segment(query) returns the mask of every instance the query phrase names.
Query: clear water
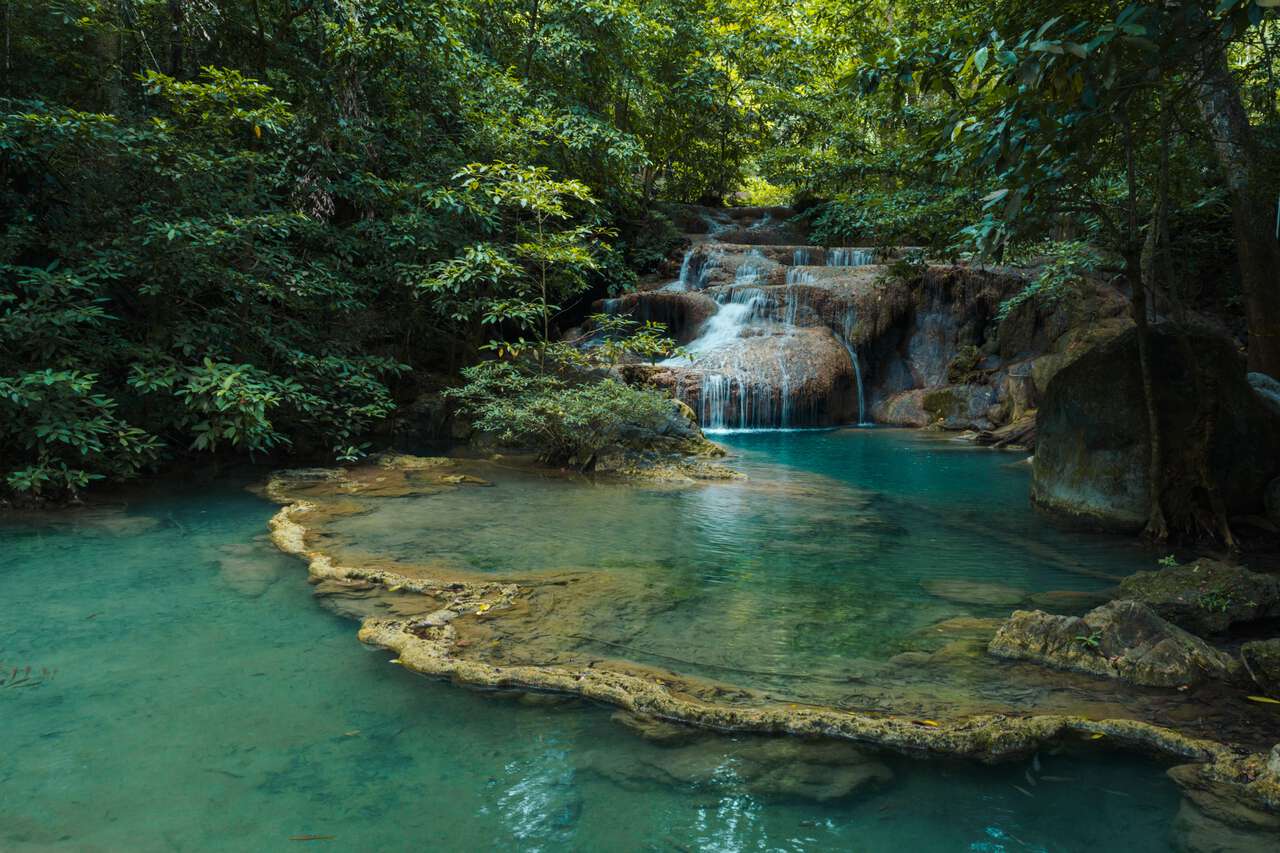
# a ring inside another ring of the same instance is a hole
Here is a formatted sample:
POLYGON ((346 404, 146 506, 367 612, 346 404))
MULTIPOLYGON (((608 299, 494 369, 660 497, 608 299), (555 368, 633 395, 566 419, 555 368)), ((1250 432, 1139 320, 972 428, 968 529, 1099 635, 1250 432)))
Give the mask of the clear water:
MULTIPOLYGON (((957 638, 954 620, 1004 617, 1018 605, 1086 609, 1096 603, 1079 594, 1104 590, 1117 578, 1152 565, 1153 555, 1123 540, 1066 533, 1051 526, 1027 505, 1028 467, 1020 456, 970 448, 901 430, 850 430, 718 435, 738 456, 733 463, 751 479, 682 488, 590 484, 494 467, 479 469, 496 487, 370 503, 370 511, 331 522, 328 549, 356 565, 372 556, 515 576, 546 571, 606 571, 618 589, 560 630, 589 654, 605 654, 774 691, 781 697, 861 706, 845 687, 851 682, 913 680, 921 669, 915 660, 893 673, 882 668, 906 652, 932 652, 957 638)), ((966 698, 985 677, 985 670, 947 672, 966 698)), ((971 635, 964 646, 985 663, 971 635)), ((994 700, 1002 685, 983 684, 994 700)))
MULTIPOLYGON (((157 488, 117 512, 91 511, 39 522, 13 519, 0 523, 0 659, 5 667, 34 668, 28 687, 0 687, 0 843, 2 850, 408 850, 1164 850, 1178 797, 1158 765, 1108 753, 1041 755, 1039 773, 1023 762, 991 768, 885 757, 895 779, 878 790, 823 804, 756 789, 741 777, 743 743, 721 738, 701 747, 695 771, 672 774, 679 752, 644 741, 611 720, 609 710, 575 704, 555 706, 481 694, 414 677, 356 643, 352 627, 309 599, 302 563, 277 554, 261 536, 274 508, 231 484, 177 490, 157 488), (334 836, 311 842, 289 840, 303 835, 334 836)), ((980 470, 994 483, 1022 475, 966 456, 887 442, 885 452, 902 453, 905 470, 892 475, 929 509, 943 507, 948 489, 998 510, 1018 504, 1011 496, 994 498, 963 477, 980 470)), ((632 544, 658 543, 702 530, 709 539, 694 552, 709 563, 687 581, 732 586, 748 570, 733 560, 711 560, 717 544, 741 556, 742 529, 725 519, 747 511, 779 531, 788 517, 719 497, 690 495, 708 518, 632 544)), ((782 436, 733 438, 757 473, 774 464, 811 460, 814 447, 829 447, 827 474, 888 471, 890 460, 834 432, 793 440, 782 436)), ((779 566, 751 563, 779 583, 804 561, 779 566)), ((844 529, 837 518, 813 519, 813 533, 844 529)), ((565 547, 577 557, 590 558, 588 546, 569 535, 565 547)), ((1016 581, 1018 571, 988 559, 981 564, 1016 581)), ((952 566, 972 547, 948 546, 952 566)), ((877 585, 861 594, 871 598, 893 588, 877 585)), ((498 499, 502 487, 475 492, 498 499)))

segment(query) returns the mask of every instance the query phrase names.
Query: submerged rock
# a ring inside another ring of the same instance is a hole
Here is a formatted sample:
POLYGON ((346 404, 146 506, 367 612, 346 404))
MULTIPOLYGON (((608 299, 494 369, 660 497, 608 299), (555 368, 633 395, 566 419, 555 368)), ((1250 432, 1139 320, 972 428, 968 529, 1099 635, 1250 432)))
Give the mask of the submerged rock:
POLYGON ((1232 678, 1236 670, 1235 662, 1197 637, 1167 621, 1142 602, 1118 600, 1091 611, 1083 618, 1053 615, 1039 611, 1015 611, 988 646, 989 653, 1002 658, 1030 660, 1053 667, 1124 680, 1143 686, 1175 687, 1232 678))
MULTIPOLYGON (((1090 349, 1055 375, 1038 410, 1037 447, 1033 468, 1032 499, 1037 506, 1058 515, 1117 530, 1138 531, 1146 522, 1149 502, 1147 418, 1138 360, 1136 331, 1131 329, 1090 349)), ((1163 498, 1174 525, 1188 520, 1181 516, 1196 504, 1198 457, 1205 426, 1197 419, 1202 401, 1212 412, 1212 434, 1203 459, 1230 515, 1259 514, 1266 484, 1280 472, 1280 420, 1246 382, 1244 364, 1231 341, 1195 330, 1187 331, 1210 400, 1197 400, 1194 380, 1177 333, 1168 325, 1152 327, 1152 359, 1166 463, 1172 475, 1163 498)))
POLYGON ((655 784, 738 788, 757 797, 825 802, 839 800, 892 781, 893 773, 885 764, 852 744, 841 741, 754 737, 736 741, 712 736, 687 745, 663 747, 636 756, 598 753, 589 756, 590 768, 624 786, 655 784))
POLYGON ((1028 601, 1037 608, 1060 614, 1081 615, 1117 597, 1113 589, 1097 591, 1065 590, 1053 590, 1031 595, 1028 601))
POLYGON ((1176 848, 1194 853, 1241 853, 1280 848, 1280 744, 1268 754, 1259 753, 1242 757, 1221 757, 1213 763, 1182 765, 1171 768, 1167 773, 1183 792, 1184 800, 1174 823, 1174 840, 1176 848))
POLYGON ((930 580, 922 582, 921 586, 931 595, 962 604, 1002 606, 1014 605, 1023 601, 1026 596, 1024 591, 1004 585, 965 580, 930 580))
MULTIPOLYGON (((1243 663, 1250 676, 1261 691, 1268 696, 1280 698, 1280 639, 1247 642, 1242 645, 1240 652, 1243 663)), ((1280 773, 1280 750, 1276 755, 1277 764, 1275 772, 1280 773)))
POLYGON ((1244 568, 1204 559, 1178 567, 1136 573, 1120 582, 1120 597, 1144 602, 1164 618, 1191 632, 1204 636, 1224 631, 1233 624, 1273 616, 1280 612, 1280 578, 1251 572, 1244 568))
POLYGON ((708 732, 682 724, 659 719, 651 716, 624 711, 619 711, 612 714, 611 719, 649 741, 658 744, 669 746, 685 744, 708 737, 708 732))

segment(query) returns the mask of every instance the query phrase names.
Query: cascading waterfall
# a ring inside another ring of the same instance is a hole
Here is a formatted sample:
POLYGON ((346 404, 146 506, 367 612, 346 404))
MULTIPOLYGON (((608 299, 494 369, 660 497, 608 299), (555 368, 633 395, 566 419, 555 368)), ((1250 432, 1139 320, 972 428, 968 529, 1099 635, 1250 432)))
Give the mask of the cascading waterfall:
POLYGON ((816 278, 812 271, 799 267, 794 266, 787 269, 785 284, 789 286, 799 284, 811 284, 815 282, 816 278))
POLYGON ((827 251, 827 265, 835 267, 850 267, 865 266, 874 263, 874 253, 872 249, 854 248, 834 248, 827 251))
MULTIPOLYGON (((864 377, 856 348, 852 310, 842 326, 826 316, 833 306, 848 301, 853 277, 830 267, 854 267, 874 263, 872 249, 845 247, 830 249, 772 243, 764 239, 765 246, 719 242, 719 231, 711 230, 705 239, 685 253, 678 278, 663 289, 703 293, 687 299, 687 310, 702 321, 696 338, 683 346, 683 355, 661 362, 673 371, 660 375, 662 382, 672 381, 675 394, 695 408, 706 430, 790 429, 851 420, 855 410, 860 424, 867 421, 864 377), (707 296, 716 302, 708 317, 707 296), (856 383, 857 406, 854 410, 852 395, 856 383)), ((611 301, 604 310, 615 310, 611 301)))
POLYGON ((746 258, 740 264, 735 273, 734 286, 745 286, 755 284, 760 278, 764 271, 764 267, 761 262, 764 258, 763 252, 757 247, 748 252, 746 258))
POLYGON ((796 285, 805 285, 812 284, 816 279, 811 271, 798 267, 793 266, 787 270, 786 277, 787 292, 784 322, 789 326, 798 325, 799 311, 808 305, 805 291, 794 289, 796 285))
POLYGON ((862 373, 856 349, 851 342, 856 325, 856 311, 851 307, 846 313, 843 319, 842 328, 839 338, 849 355, 854 372, 858 398, 858 422, 860 426, 870 425, 866 417, 865 397, 862 373))
POLYGON ((719 266, 721 250, 717 249, 702 253, 691 249, 686 251, 681 265, 678 279, 665 285, 661 290, 668 291, 700 291, 707 287, 712 271, 719 266))

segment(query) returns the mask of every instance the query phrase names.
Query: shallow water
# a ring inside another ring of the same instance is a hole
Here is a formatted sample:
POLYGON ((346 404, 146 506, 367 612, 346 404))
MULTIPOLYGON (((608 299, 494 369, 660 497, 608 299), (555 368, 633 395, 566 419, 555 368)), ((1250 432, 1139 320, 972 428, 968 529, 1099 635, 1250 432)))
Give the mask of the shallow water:
POLYGON ((524 470, 481 469, 496 487, 370 502, 371 510, 329 522, 327 549, 358 563, 371 555, 510 576, 550 570, 605 570, 634 591, 620 596, 626 612, 602 608, 572 635, 616 656, 753 685, 779 687, 775 674, 844 680, 858 669, 853 662, 875 665, 904 652, 935 649, 944 639, 932 626, 950 619, 1005 617, 1016 605, 1037 605, 1037 594, 1101 591, 1119 577, 1153 565, 1153 555, 1124 540, 1074 534, 1055 529, 1027 505, 1028 467, 1020 456, 973 449, 902 430, 850 430, 720 435, 750 480, 685 487, 636 487, 551 478, 524 470))
MULTIPOLYGON (((352 624, 329 614, 308 597, 304 565, 276 553, 261 535, 274 508, 229 484, 184 491, 160 490, 118 512, 87 512, 38 525, 28 520, 0 524, 0 662, 34 671, 28 686, 0 688, 0 850, 295 850, 309 846, 292 835, 334 836, 310 843, 323 849, 822 850, 1164 850, 1177 793, 1155 763, 1108 754, 1040 756, 1039 772, 1024 762, 992 768, 886 758, 895 781, 837 802, 815 803, 760 789, 742 779, 743 744, 721 739, 700 748, 696 772, 672 775, 682 753, 648 743, 610 720, 610 711, 576 704, 552 706, 481 694, 413 677, 355 642, 352 624)), ((964 477, 1004 480, 1003 457, 954 454, 944 448, 899 446, 911 461, 945 468, 957 489, 983 494, 964 477), (945 454, 927 464, 914 454, 945 454)), ((732 441, 758 476, 773 462, 809 458, 815 442, 752 436, 732 441)), ((815 439, 834 449, 827 474, 859 470, 861 452, 893 469, 881 451, 840 442, 884 439, 831 433, 815 439)), ((709 577, 732 579, 733 561, 713 559, 717 547, 737 548, 738 534, 707 523, 708 544, 697 546, 709 577)), ((945 495, 947 478, 900 473, 927 510, 945 495)), ((1071 583, 1075 576, 1054 577, 999 567, 1011 578, 1040 578, 1045 586, 1071 583)), ((587 546, 569 536, 565 547, 589 557, 587 546)), ((978 543, 949 551, 952 566, 967 552, 978 543)), ((502 486, 467 493, 497 498, 502 486)), ((653 537, 666 542, 698 526, 653 537)), ((987 496, 999 508, 1017 501, 987 496)), ((905 549, 872 550, 883 558, 905 549)))

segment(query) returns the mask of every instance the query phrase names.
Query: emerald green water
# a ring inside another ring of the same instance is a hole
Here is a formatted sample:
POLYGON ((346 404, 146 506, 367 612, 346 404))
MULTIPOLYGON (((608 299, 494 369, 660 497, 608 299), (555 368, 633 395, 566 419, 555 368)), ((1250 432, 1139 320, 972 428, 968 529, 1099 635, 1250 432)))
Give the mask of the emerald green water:
MULTIPOLYGON (((605 571, 619 588, 571 624, 547 627, 582 652, 620 657, 770 690, 785 698, 829 702, 845 697, 841 687, 852 679, 886 681, 883 665, 904 653, 935 651, 955 636, 934 627, 949 620, 1004 617, 1017 606, 1088 610, 1078 594, 1105 590, 1120 577, 1154 565, 1154 555, 1123 539, 1074 534, 1057 529, 1031 510, 1027 498, 1029 467, 1020 455, 995 453, 900 430, 853 429, 823 432, 753 433, 723 436, 749 480, 685 487, 588 484, 494 465, 475 469, 496 486, 367 502, 365 511, 327 523, 326 549, 356 566, 371 556, 512 576, 555 570, 605 571), (819 681, 833 686, 826 696, 814 692, 819 681)), ((1004 685, 970 677, 964 690, 996 695, 1004 685)), ((942 707, 922 707, 926 715, 942 713, 942 707)))
MULTIPOLYGON (((0 658, 5 669, 32 667, 32 681, 0 689, 0 842, 2 850, 417 850, 1166 850, 1177 795, 1157 764, 1109 752, 1040 754, 1038 771, 1025 762, 990 768, 882 756, 893 782, 824 804, 752 783, 743 773, 752 744, 722 739, 698 746, 695 755, 646 742, 611 720, 609 710, 577 704, 549 705, 481 694, 414 677, 356 643, 352 626, 309 599, 303 564, 276 553, 261 535, 274 508, 229 483, 179 489, 157 487, 116 512, 96 510, 43 520, 12 519, 0 524, 0 658), (289 841, 297 835, 335 836, 310 842, 289 841)), ((1015 497, 1023 473, 1005 456, 956 452, 886 432, 733 437, 755 477, 781 466, 808 485, 807 466, 871 492, 872 505, 900 507, 877 537, 932 536, 953 569, 965 554, 1008 579, 1049 589, 1096 582, 1057 569, 1008 567, 1008 556, 978 561, 989 540, 950 542, 952 526, 915 526, 953 503, 1008 528, 1021 525, 1054 546, 1101 547, 1117 567, 1131 557, 1121 548, 1042 529, 1015 497)), ((687 584, 735 583, 731 560, 711 560, 719 544, 744 554, 738 533, 707 521, 707 542, 669 551, 706 564, 687 584)), ((780 531, 796 519, 780 511, 688 492, 684 498, 722 514, 770 518, 780 531)), ((623 544, 634 552, 647 542, 674 541, 694 527, 634 535, 623 544)), ((812 521, 811 538, 851 531, 834 515, 812 521)), ((764 569, 773 584, 804 568, 801 557, 764 569)), ((546 532, 527 527, 524 554, 534 564, 546 532)), ((502 486, 458 493, 497 501, 502 486)), ((871 552, 888 559, 907 550, 878 543, 871 552)), ((813 596, 812 578, 796 580, 802 599, 813 596)), ((892 593, 891 585, 864 588, 862 598, 892 593)), ((577 531, 577 520, 564 516, 561 534, 577 531)))

